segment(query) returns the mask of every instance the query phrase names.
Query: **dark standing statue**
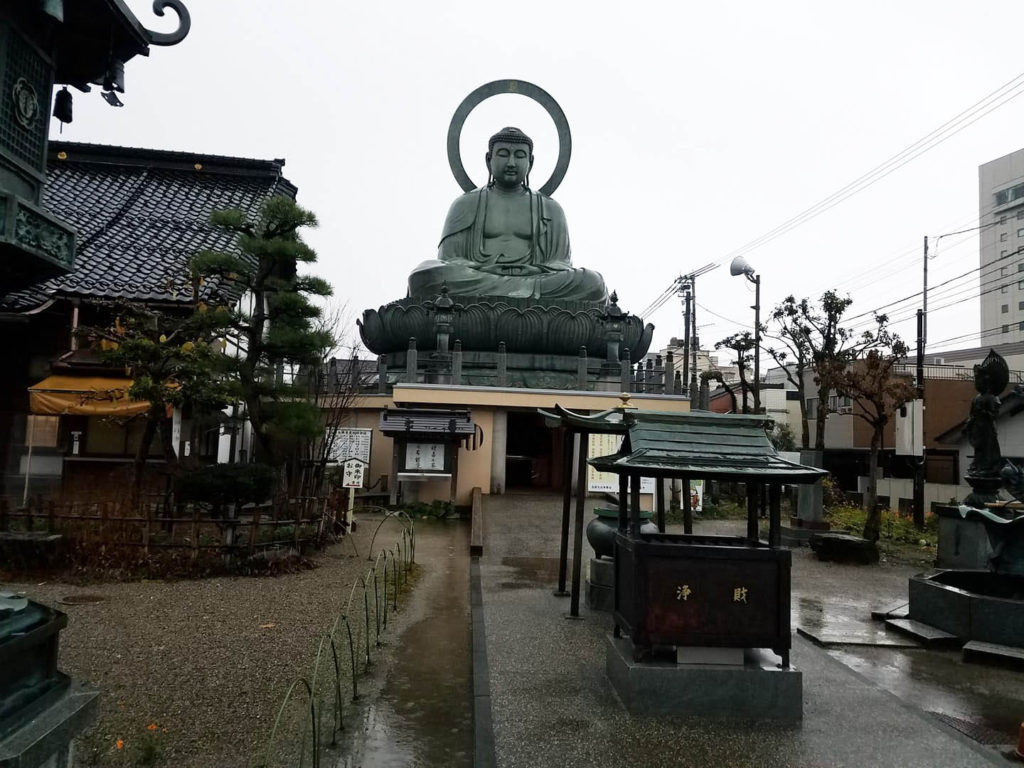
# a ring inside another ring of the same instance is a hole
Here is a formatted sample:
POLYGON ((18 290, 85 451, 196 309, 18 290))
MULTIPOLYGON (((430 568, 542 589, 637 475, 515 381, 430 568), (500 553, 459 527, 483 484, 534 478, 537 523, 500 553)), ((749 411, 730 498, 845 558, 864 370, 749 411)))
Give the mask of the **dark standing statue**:
POLYGON ((601 275, 590 270, 572 268, 567 223, 562 209, 554 200, 529 188, 529 176, 534 160, 532 140, 518 128, 508 127, 491 136, 485 158, 489 174, 488 183, 459 197, 452 203, 444 223, 437 259, 421 263, 409 277, 409 297, 429 298, 437 295, 445 283, 453 295, 461 295, 607 302, 607 291, 601 275))
POLYGON ((999 447, 995 422, 999 414, 1001 403, 999 396, 1005 389, 1009 380, 1009 371, 1005 360, 993 350, 989 354, 981 364, 974 366, 975 386, 978 392, 971 404, 970 414, 965 427, 968 440, 974 451, 974 456, 965 478, 974 490, 963 503, 978 508, 984 508, 984 504, 998 500, 997 492, 1003 482, 1000 474, 1004 463, 999 447))
POLYGON ((992 350, 982 364, 974 366, 975 384, 978 394, 973 398, 966 428, 968 439, 975 452, 974 457, 968 471, 972 476, 987 476, 998 475, 1003 465, 995 423, 1001 404, 999 396, 1008 384, 1008 368, 1003 358, 992 350))

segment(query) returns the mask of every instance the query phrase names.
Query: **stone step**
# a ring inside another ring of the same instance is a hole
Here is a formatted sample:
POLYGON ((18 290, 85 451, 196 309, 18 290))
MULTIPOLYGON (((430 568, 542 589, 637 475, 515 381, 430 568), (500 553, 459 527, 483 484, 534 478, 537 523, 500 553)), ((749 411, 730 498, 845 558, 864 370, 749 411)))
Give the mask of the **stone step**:
POLYGON ((962 641, 956 636, 930 625, 908 618, 885 619, 885 626, 913 637, 923 644, 930 647, 945 646, 960 646, 962 641))
POLYGON ((888 619, 904 619, 908 617, 909 613, 909 604, 905 599, 901 601, 891 604, 880 609, 871 611, 871 615, 873 619, 881 621, 888 619))
POLYGON ((980 659, 992 661, 1008 662, 1017 665, 1024 665, 1024 648, 973 640, 965 644, 962 649, 962 656, 965 661, 980 659))

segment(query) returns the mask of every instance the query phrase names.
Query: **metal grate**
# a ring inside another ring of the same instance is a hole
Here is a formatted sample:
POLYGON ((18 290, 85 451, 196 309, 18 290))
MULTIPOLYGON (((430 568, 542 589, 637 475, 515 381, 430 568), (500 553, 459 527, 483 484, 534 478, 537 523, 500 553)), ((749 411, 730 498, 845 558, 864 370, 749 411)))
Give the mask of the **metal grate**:
POLYGON ((975 741, 983 745, 991 746, 1011 744, 1014 740, 1013 736, 998 731, 986 725, 973 722, 968 720, 943 713, 933 711, 929 713, 942 722, 975 741))
POLYGON ((0 30, 0 60, 3 64, 2 81, 0 85, 0 146, 14 157, 40 172, 44 170, 45 150, 52 76, 51 69, 43 57, 12 29, 0 30), (24 78, 34 88, 38 101, 39 114, 33 124, 26 129, 15 116, 14 86, 20 78, 24 78))

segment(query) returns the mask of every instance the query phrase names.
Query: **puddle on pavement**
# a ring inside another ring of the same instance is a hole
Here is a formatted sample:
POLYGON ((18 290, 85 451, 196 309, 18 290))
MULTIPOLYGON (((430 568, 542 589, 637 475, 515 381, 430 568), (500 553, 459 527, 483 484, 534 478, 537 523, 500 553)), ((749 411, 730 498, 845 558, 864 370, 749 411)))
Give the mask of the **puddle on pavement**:
POLYGON ((826 603, 815 598, 799 597, 793 602, 792 625, 806 636, 822 645, 858 645, 904 647, 916 648, 920 644, 886 628, 883 622, 872 619, 870 605, 861 602, 841 603, 826 603))
POLYGON ((417 527, 417 559, 425 570, 412 599, 424 608, 424 615, 387 642, 394 650, 389 659, 386 678, 373 704, 366 707, 351 753, 336 764, 337 768, 414 768, 445 765, 455 768, 470 768, 473 759, 471 694, 472 688, 468 540, 458 531, 456 545, 452 547, 450 538, 428 541, 423 528, 417 527), (427 574, 426 569, 439 569, 435 574, 427 574))
POLYGON ((959 651, 944 651, 932 649, 904 650, 848 648, 829 650, 832 656, 890 692, 923 710, 941 713, 969 721, 1006 735, 1006 743, 1016 743, 1021 722, 1024 718, 1024 672, 999 667, 962 662, 959 651))
MULTIPOLYGON (((517 572, 513 575, 517 582, 530 582, 530 585, 522 584, 523 587, 540 584, 555 583, 558 578, 559 562, 558 558, 529 557, 504 557, 501 561, 501 565, 510 566, 517 572)), ((567 576, 571 579, 572 567, 572 559, 570 558, 567 564, 567 576)))

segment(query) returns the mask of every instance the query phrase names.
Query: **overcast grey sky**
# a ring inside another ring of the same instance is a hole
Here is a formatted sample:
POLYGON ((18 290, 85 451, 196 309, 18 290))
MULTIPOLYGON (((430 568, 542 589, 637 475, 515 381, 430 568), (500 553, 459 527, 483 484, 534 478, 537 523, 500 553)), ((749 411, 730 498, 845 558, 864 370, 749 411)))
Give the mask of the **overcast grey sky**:
MULTIPOLYGON (((128 62, 123 109, 111 109, 94 93, 75 95, 75 121, 64 128, 63 139, 261 158, 286 158, 286 176, 299 187, 299 202, 318 213, 322 226, 307 237, 321 255, 316 271, 329 279, 354 314, 405 295, 407 274, 418 262, 433 257, 447 206, 460 191, 447 166, 445 136, 453 110, 471 90, 493 79, 513 78, 534 82, 558 99, 573 129, 573 158, 564 182, 554 195, 568 214, 574 264, 600 270, 626 310, 641 311, 679 274, 723 258, 866 173, 1021 73, 1024 2, 928 0, 858 3, 737 0, 729 3, 471 2, 330 3, 307 0, 188 0, 193 31, 183 43, 128 62)), ((978 165, 1024 147, 1024 98, 1015 98, 854 197, 745 256, 761 274, 765 311, 789 293, 815 297, 830 286, 851 293, 854 315, 921 290, 921 239, 978 224, 978 165)), ((470 116, 463 137, 464 163, 476 182, 485 180, 486 137, 504 125, 518 125, 535 139, 534 187, 546 180, 557 156, 557 138, 546 112, 522 96, 490 98, 470 116)), ((752 324, 752 290, 725 265, 697 281, 698 302, 722 317, 697 308, 704 346, 752 324)), ((957 301, 978 291, 972 276, 930 297, 929 351, 972 342, 940 343, 979 329, 978 301, 957 301)), ((944 237, 930 269, 933 285, 978 266, 977 237, 944 237)), ((653 315, 656 346, 682 331, 680 303, 674 299, 653 315)), ((898 331, 913 344, 915 300, 894 313, 898 331)), ((164 29, 173 24, 152 15, 149 1, 128 0, 147 27, 164 29)))

